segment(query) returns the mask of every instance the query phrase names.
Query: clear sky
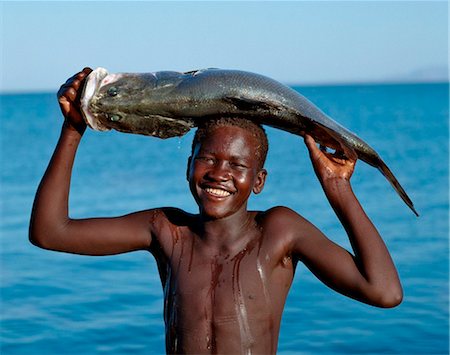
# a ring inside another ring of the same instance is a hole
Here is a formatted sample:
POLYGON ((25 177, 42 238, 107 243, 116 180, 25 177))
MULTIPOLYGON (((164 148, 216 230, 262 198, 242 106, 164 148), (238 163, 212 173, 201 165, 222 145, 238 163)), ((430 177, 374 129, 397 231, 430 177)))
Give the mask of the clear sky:
POLYGON ((57 2, 22 2, 4 1, 0 3, 1 39, 1 69, 0 92, 48 90, 54 92, 69 75, 85 66, 104 67, 111 72, 144 72, 163 70, 181 71, 209 67, 246 70, 261 73, 288 84, 332 83, 427 80, 445 79, 448 74, 448 5, 446 1, 359 1, 223 2, 57 2))

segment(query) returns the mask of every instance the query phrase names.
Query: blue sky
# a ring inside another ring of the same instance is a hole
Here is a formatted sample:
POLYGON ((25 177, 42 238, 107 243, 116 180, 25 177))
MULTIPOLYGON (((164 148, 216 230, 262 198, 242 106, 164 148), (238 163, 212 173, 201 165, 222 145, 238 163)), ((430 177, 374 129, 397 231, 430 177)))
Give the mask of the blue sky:
POLYGON ((209 67, 246 70, 261 73, 288 84, 312 84, 393 81, 412 81, 443 80, 448 73, 448 6, 446 1, 372 1, 355 1, 227 2, 33 2, 8 1, 0 3, 1 37, 1 69, 0 92, 30 91, 55 91, 66 78, 84 66, 105 67, 111 72, 141 72, 163 70, 181 71, 209 67))

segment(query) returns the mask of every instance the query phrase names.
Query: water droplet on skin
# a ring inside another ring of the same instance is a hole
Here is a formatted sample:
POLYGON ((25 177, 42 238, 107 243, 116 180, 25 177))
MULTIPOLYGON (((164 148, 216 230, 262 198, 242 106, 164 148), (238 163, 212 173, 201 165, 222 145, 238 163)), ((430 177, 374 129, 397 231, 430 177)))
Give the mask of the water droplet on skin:
POLYGON ((240 275, 240 265, 242 260, 247 253, 246 248, 231 259, 234 261, 232 277, 232 290, 235 303, 235 307, 239 326, 240 330, 242 346, 242 353, 251 353, 250 347, 254 342, 253 337, 251 333, 250 327, 248 322, 247 311, 245 304, 243 295, 241 290, 240 275))
POLYGON ((288 267, 290 265, 291 261, 291 260, 290 256, 285 256, 282 261, 282 262, 283 267, 288 267))

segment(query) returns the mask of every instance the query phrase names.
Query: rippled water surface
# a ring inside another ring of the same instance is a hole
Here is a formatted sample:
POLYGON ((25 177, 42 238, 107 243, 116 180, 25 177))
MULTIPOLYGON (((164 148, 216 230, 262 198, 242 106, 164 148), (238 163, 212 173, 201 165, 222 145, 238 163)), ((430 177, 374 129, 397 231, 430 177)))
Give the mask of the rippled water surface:
MULTIPOLYGON (((368 353, 447 354, 448 347, 448 85, 430 85, 308 87, 298 89, 330 115, 369 142, 390 166, 413 200, 421 216, 416 218, 377 171, 360 162, 352 180, 356 194, 385 239, 397 266, 404 288, 404 301, 398 308, 388 310, 373 308, 348 299, 330 290, 313 277, 304 266, 299 265, 284 313, 279 343, 279 354, 306 353, 368 353)), ((162 293, 155 263, 148 253, 139 252, 107 257, 87 257, 40 250, 28 243, 27 228, 34 193, 55 145, 59 132, 61 120, 54 94, 0 95, 1 118, 1 354, 156 354, 164 352, 164 328, 162 318, 162 293)), ((72 217, 111 216, 158 206, 175 206, 196 213, 196 207, 185 182, 185 167, 193 134, 164 141, 152 138, 116 133, 100 133, 88 131, 85 135, 75 163, 70 203, 72 217)), ((335 241, 349 248, 345 233, 328 205, 312 171, 302 139, 283 132, 269 129, 270 150, 267 165, 269 176, 264 192, 250 201, 250 208, 265 209, 275 205, 287 205, 308 218, 335 241)))

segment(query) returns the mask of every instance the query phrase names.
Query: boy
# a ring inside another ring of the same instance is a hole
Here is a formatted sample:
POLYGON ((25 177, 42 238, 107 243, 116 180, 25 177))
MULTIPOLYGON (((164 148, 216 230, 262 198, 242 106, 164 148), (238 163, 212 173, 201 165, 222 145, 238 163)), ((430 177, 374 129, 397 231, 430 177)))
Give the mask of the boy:
POLYGON ((90 69, 86 68, 66 82, 57 94, 65 120, 58 144, 37 192, 30 225, 30 240, 39 247, 66 252, 90 255, 106 255, 146 249, 154 255, 159 270, 165 298, 166 349, 168 353, 257 353, 272 354, 276 352, 281 315, 297 262, 301 261, 323 282, 340 293, 366 303, 381 307, 394 307, 402 301, 402 291, 395 267, 384 243, 352 192, 350 179, 356 162, 319 149, 309 135, 305 139, 316 174, 331 205, 347 232, 354 251, 354 256, 329 240, 309 222, 288 208, 277 207, 264 211, 247 211, 247 201, 252 192, 257 194, 262 191, 267 173, 263 167, 267 149, 267 139, 262 128, 249 121, 228 119, 211 122, 197 130, 187 168, 187 178, 191 192, 199 207, 199 214, 195 215, 171 208, 147 210, 120 217, 73 220, 68 217, 68 200, 71 172, 76 151, 86 126, 79 112, 79 92, 90 69))

